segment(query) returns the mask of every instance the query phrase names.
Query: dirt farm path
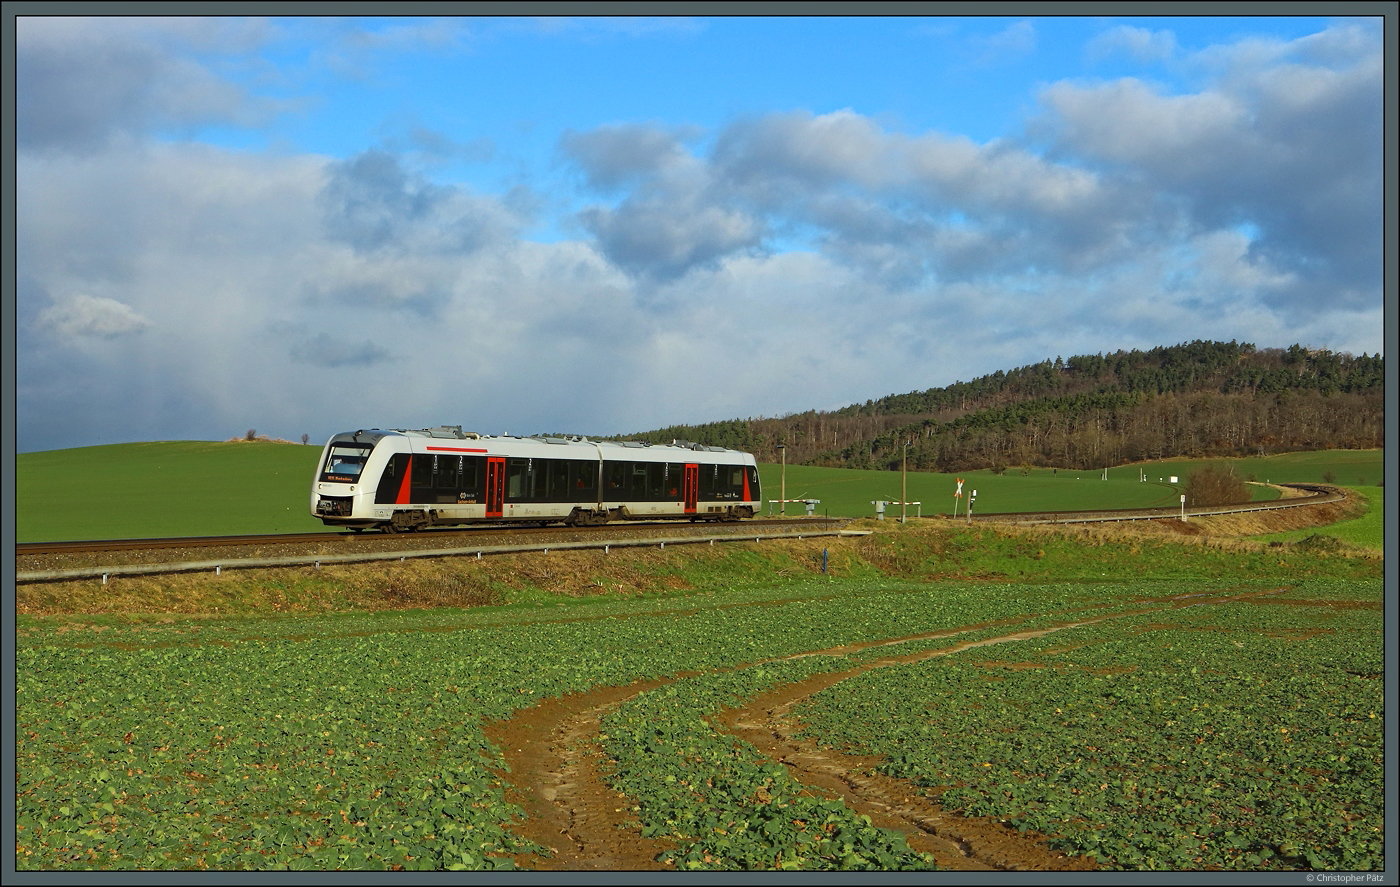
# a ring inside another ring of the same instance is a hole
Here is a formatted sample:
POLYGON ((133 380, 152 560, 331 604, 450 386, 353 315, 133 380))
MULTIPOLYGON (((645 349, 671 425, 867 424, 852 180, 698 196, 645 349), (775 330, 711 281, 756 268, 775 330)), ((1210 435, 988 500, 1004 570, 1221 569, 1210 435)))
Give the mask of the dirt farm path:
MULTIPOLYGON (((1016 642, 1077 626, 1145 612, 1136 610, 1096 616, 1032 631, 1015 631, 985 639, 876 659, 842 671, 819 674, 799 682, 777 686, 739 707, 720 712, 712 723, 755 746, 817 795, 840 799, 878 826, 903 832, 911 848, 931 854, 940 868, 969 871, 1096 870, 1092 860, 1067 856, 1051 849, 1040 835, 1020 833, 996 819, 958 816, 942 810, 930 790, 874 772, 880 760, 844 754, 795 737, 801 727, 792 717, 792 708, 805 697, 869 670, 951 654, 977 646, 1016 642)), ((674 869, 655 860, 669 845, 642 835, 628 799, 605 785, 599 772, 602 754, 596 740, 602 715, 636 695, 670 682, 659 679, 550 699, 485 727, 488 738, 502 750, 509 768, 507 799, 521 806, 527 818, 515 828, 519 834, 551 850, 552 856, 519 855, 514 862, 523 869, 562 871, 637 871, 674 869)), ((954 636, 994 626, 981 624, 943 632, 850 645, 789 656, 842 656, 872 648, 954 636)), ((1282 589, 1239 593, 1196 594, 1160 601, 1176 607, 1198 606, 1270 595, 1282 589)))

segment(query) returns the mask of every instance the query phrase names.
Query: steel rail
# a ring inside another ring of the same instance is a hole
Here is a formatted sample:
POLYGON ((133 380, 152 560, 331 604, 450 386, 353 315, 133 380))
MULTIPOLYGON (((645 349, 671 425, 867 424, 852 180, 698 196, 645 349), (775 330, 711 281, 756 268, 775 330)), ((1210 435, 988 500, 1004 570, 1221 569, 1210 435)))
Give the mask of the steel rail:
MULTIPOLYGON (((166 548, 207 548, 225 546, 279 545, 356 540, 367 541, 458 535, 491 532, 500 534, 533 533, 602 532, 610 527, 577 527, 483 523, 478 525, 430 528, 414 534, 383 534, 376 532, 356 532, 340 529, 306 533, 87 540, 17 543, 16 556, 52 554, 66 554, 95 551, 127 551, 166 548)), ((763 526, 774 525, 792 526, 798 522, 827 525, 850 520, 844 518, 802 517, 782 520, 768 519, 754 519, 739 525, 763 526)), ((634 521, 609 524, 611 529, 630 528, 657 528, 680 524, 696 526, 688 522, 675 520, 634 521)))

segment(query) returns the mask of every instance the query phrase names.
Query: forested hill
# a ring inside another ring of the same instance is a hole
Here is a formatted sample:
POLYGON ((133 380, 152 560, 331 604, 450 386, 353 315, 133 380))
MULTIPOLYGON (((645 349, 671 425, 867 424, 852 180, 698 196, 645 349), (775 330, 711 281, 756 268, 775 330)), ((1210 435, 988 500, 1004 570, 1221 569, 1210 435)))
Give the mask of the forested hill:
POLYGON ((625 437, 664 444, 679 439, 751 451, 762 461, 779 461, 778 444, 786 444, 786 462, 850 468, 899 468, 903 443, 907 443, 910 469, 951 471, 1033 465, 1086 469, 1156 458, 1224 456, 1332 448, 1383 447, 1384 369, 1382 356, 1356 356, 1300 346, 1260 349, 1246 343, 1195 341, 1174 346, 1048 360, 944 387, 889 396, 833 411, 810 411, 781 418, 738 419, 693 426, 675 426, 625 437))

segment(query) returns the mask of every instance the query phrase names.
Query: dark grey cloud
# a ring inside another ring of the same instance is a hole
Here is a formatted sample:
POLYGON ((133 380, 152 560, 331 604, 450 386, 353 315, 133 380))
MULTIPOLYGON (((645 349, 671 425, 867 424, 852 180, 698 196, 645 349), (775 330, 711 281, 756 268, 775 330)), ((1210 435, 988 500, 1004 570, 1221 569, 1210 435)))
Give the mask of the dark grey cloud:
POLYGON ((171 42, 188 44, 201 32, 220 28, 218 19, 200 20, 197 27, 181 28, 180 20, 22 16, 16 19, 15 73, 16 99, 16 142, 20 150, 96 151, 119 137, 138 136, 153 129, 185 127, 219 121, 252 124, 283 107, 282 103, 252 96, 187 55, 171 52, 171 42))
POLYGON ((676 193, 661 193, 625 201, 615 209, 593 208, 582 212, 581 221, 596 238, 600 249, 611 261, 628 272, 652 279, 673 280, 698 267, 713 267, 720 259, 757 248, 762 242, 763 231, 761 222, 742 210, 689 195, 676 193))
POLYGON ((396 156, 380 150, 371 150, 332 166, 327 184, 319 196, 328 235, 359 250, 376 250, 403 241, 405 230, 423 223, 446 198, 447 189, 422 183, 412 183, 396 156))
POLYGON ((474 198, 454 187, 436 185, 406 170, 398 155, 374 148, 330 167, 327 181, 318 198, 327 235, 359 252, 421 250, 436 252, 471 253, 496 239, 512 236, 517 222, 498 200, 474 198))
MULTIPOLYGON (((366 279, 349 280, 309 281, 300 295, 303 302, 330 319, 345 309, 372 309, 404 311, 424 319, 438 318, 453 295, 444 285, 434 285, 442 275, 439 270, 411 261, 416 270, 416 278, 429 278, 428 283, 420 279, 404 279, 403 275, 395 275, 393 266, 364 268, 359 271, 366 279)), ((363 316, 354 315, 353 325, 372 322, 363 316)))
POLYGON ((568 132, 560 139, 559 154, 582 170, 589 188, 609 190, 628 185, 633 185, 674 168, 686 165, 691 160, 682 143, 685 136, 695 137, 695 130, 679 131, 641 124, 603 126, 587 132, 568 132))
POLYGON ((292 353, 292 359, 331 369, 370 367, 392 360, 391 352, 378 343, 367 339, 356 341, 339 338, 327 333, 320 333, 298 344, 292 353))

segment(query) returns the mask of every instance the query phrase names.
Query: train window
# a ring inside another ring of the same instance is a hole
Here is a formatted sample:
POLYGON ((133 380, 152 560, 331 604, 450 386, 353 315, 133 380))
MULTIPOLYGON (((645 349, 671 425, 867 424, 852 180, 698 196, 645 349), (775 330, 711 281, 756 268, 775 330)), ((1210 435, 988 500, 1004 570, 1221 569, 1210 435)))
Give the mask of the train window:
POLYGON ((393 455, 382 474, 376 491, 375 502, 383 504, 396 502, 399 491, 401 489, 404 472, 408 470, 410 454, 398 453, 393 455))
POLYGON ((637 500, 645 500, 647 496, 648 464, 635 462, 631 464, 630 480, 627 492, 627 498, 637 500))
POLYGON ((432 493, 424 500, 439 503, 454 503, 459 501, 458 489, 460 481, 463 456, 439 455, 431 456, 432 472, 432 493))
POLYGON ((628 472, 626 463, 620 462, 609 462, 604 465, 603 474, 604 478, 605 498, 612 500, 620 499, 625 497, 628 472))
POLYGON ((434 465, 435 457, 423 454, 415 454, 412 459, 411 468, 411 501, 416 502, 431 501, 434 497, 434 465))
POLYGON ((546 497, 551 500, 568 500, 572 498, 569 482, 569 462, 565 460, 546 460, 548 479, 546 497))
POLYGON ((647 466, 648 475, 647 480, 646 498, 656 501, 662 500, 665 496, 667 463, 652 463, 647 466))
POLYGON ((538 483, 531 459, 509 459, 507 465, 507 473, 506 494, 507 498, 517 500, 534 500, 537 495, 537 489, 538 483))
POLYGON ((330 449, 321 479, 327 482, 353 483, 357 481, 373 445, 358 445, 334 444, 330 449))
POLYGON ((462 456, 439 456, 435 455, 433 459, 435 471, 434 486, 440 491, 450 491, 455 493, 459 483, 462 456))
POLYGON ((718 466, 706 465, 700 465, 698 471, 698 499, 709 501, 714 499, 715 489, 718 472, 718 466))
POLYGON ((565 498, 571 501, 582 502, 594 501, 597 497, 598 464, 592 461, 574 460, 569 463, 569 493, 565 498))

